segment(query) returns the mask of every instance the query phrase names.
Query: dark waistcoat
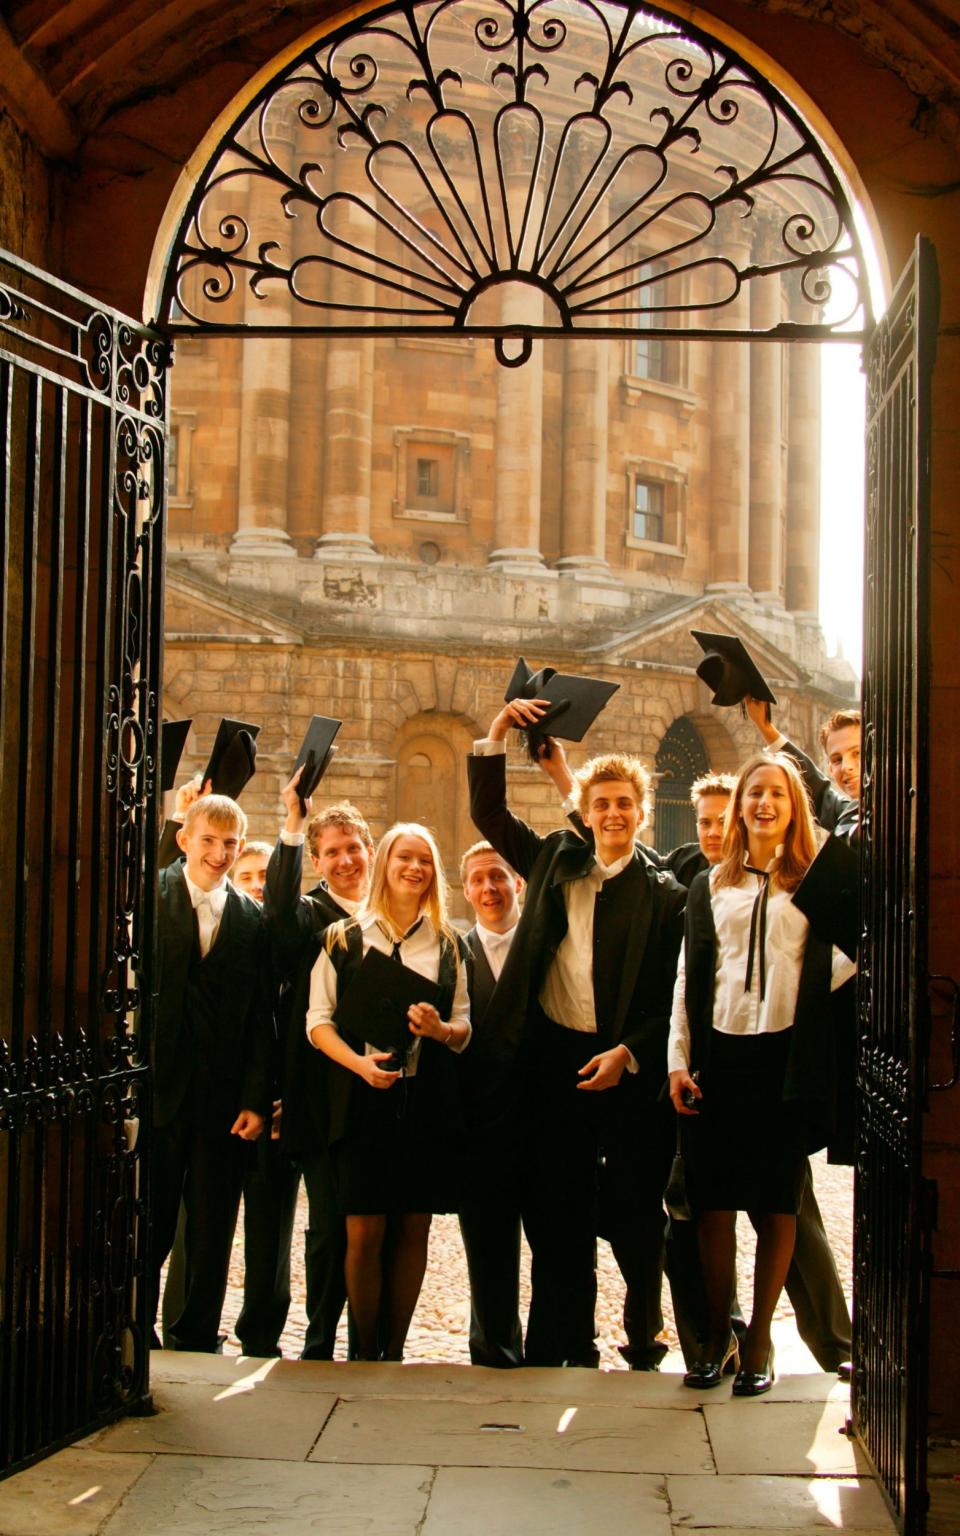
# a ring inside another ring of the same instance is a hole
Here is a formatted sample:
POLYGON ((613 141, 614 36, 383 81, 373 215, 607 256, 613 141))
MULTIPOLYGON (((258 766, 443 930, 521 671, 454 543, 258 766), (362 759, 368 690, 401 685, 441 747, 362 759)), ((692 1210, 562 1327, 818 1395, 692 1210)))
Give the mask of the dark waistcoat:
POLYGON ((644 875, 639 861, 635 858, 619 874, 603 882, 595 897, 593 933, 593 990, 599 1043, 605 1046, 610 1043, 612 1024, 618 1002, 622 969, 635 911, 644 894, 644 875))

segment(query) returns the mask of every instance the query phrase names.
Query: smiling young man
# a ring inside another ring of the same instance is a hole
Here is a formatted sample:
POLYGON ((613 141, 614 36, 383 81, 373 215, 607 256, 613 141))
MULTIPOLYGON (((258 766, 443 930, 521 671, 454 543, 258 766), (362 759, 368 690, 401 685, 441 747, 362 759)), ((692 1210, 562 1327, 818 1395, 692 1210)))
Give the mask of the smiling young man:
MULTIPOLYGON (((343 1270, 346 1241, 345 1219, 337 1212, 332 1169, 327 1148, 326 1058, 308 1046, 303 1024, 308 1001, 310 972, 328 925, 354 914, 368 890, 374 840, 359 809, 343 800, 315 814, 309 797, 302 807, 297 790, 299 771, 281 791, 287 815, 267 867, 263 907, 266 924, 284 981, 280 1007, 282 1120, 280 1145, 302 1172, 309 1203, 308 1225, 304 1237, 307 1324, 301 1358, 332 1360, 338 1324, 347 1298, 343 1270), (317 881, 306 894, 301 890, 305 846, 317 881)), ((289 1244, 277 1261, 282 1285, 289 1292, 289 1244)), ((294 1206, 300 1179, 293 1187, 294 1206)))
POLYGON ((245 1165, 244 1143, 259 1138, 269 1114, 274 1067, 274 1033, 268 952, 257 904, 234 887, 226 876, 243 850, 246 819, 238 804, 224 796, 208 795, 191 803, 175 836, 182 858, 160 870, 158 922, 158 998, 153 1042, 154 1126, 151 1155, 153 1216, 151 1323, 156 1314, 161 1267, 173 1243, 182 1198, 185 1209, 185 1296, 178 1317, 171 1317, 168 1338, 174 1348, 215 1352, 245 1165))
POLYGON ((659 1341, 664 1225, 662 1194, 670 1152, 668 1123, 657 1106, 685 894, 669 873, 656 870, 638 854, 634 843, 643 821, 648 778, 639 760, 618 753, 595 759, 577 774, 580 816, 594 839, 590 844, 569 828, 543 837, 509 811, 506 802, 505 739, 509 730, 534 725, 547 710, 543 701, 514 700, 500 711, 468 760, 472 817, 480 832, 528 885, 523 914, 513 944, 516 1006, 522 1023, 517 1053, 525 1106, 524 1217, 532 1254, 532 1296, 525 1351, 527 1364, 595 1365, 596 1235, 601 1221, 628 1283, 627 1357, 636 1369, 657 1369, 666 1347, 659 1341), (606 1159, 608 1211, 598 1210, 597 1164, 606 1159))

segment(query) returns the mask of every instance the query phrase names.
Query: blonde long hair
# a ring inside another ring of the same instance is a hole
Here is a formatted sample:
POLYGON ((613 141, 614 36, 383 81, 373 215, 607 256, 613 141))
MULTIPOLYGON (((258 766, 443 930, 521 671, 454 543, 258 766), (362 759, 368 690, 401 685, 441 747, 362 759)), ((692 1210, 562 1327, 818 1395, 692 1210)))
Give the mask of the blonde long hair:
POLYGON ((739 885, 743 878, 743 864, 749 853, 749 842, 741 811, 743 798, 748 781, 758 769, 772 766, 781 769, 786 779, 791 806, 791 820, 784 839, 783 854, 772 876, 772 882, 788 892, 795 889, 815 856, 818 848, 811 805, 808 794, 795 762, 786 754, 757 752, 740 768, 731 797, 725 828, 721 859, 711 876, 714 888, 739 885))
POLYGON ((419 838, 429 847, 433 863, 433 878, 422 901, 420 911, 428 919, 437 935, 447 937, 457 954, 456 932, 448 916, 448 889, 439 849, 434 836, 428 828, 418 823, 401 822, 394 825, 380 839, 372 864, 368 892, 357 911, 356 918, 332 925, 327 931, 326 943, 329 951, 335 943, 342 947, 346 946, 346 931, 350 923, 370 914, 376 915, 398 941, 402 936, 402 930, 391 909, 389 891, 386 880, 387 865, 392 848, 398 839, 405 836, 419 838))

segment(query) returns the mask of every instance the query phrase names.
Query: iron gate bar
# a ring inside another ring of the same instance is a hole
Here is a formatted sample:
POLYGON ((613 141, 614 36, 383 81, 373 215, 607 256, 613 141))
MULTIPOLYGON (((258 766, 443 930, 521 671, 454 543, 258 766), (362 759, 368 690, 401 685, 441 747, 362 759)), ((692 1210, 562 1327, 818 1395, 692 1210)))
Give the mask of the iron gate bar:
POLYGON ((854 1424, 876 1468, 898 1523, 908 1534, 923 1531, 925 1512, 929 1283, 933 1213, 922 1171, 922 1126, 928 1029, 927 962, 929 637, 928 630, 930 380, 936 343, 938 291, 935 255, 929 242, 921 240, 868 347, 867 510, 865 565, 865 652, 872 660, 864 675, 861 881, 863 897, 859 984, 858 1138, 855 1210, 854 1424))
POLYGON ((863 258, 851 208, 832 162, 799 114, 750 64, 700 30, 653 7, 608 0, 402 0, 352 21, 304 49, 237 113, 190 194, 164 264, 158 322, 173 334, 381 336, 450 334, 522 341, 566 335, 599 338, 629 334, 697 339, 860 340, 870 331, 871 311, 863 258), (760 332, 728 314, 745 286, 757 280, 782 282, 787 312, 781 324, 760 332), (549 303, 556 315, 475 315, 486 296, 518 282, 535 306, 549 303), (842 281, 849 293, 841 316, 823 313, 842 281))
POLYGON ((12 899, 0 906, 0 1189, 6 1214, 0 1233, 0 1472, 10 1471, 149 1399, 145 1272, 147 1233, 142 1159, 149 1140, 148 1054, 157 806, 155 783, 159 705, 162 520, 167 345, 158 336, 0 251, 0 667, 0 771, 2 864, 12 899))

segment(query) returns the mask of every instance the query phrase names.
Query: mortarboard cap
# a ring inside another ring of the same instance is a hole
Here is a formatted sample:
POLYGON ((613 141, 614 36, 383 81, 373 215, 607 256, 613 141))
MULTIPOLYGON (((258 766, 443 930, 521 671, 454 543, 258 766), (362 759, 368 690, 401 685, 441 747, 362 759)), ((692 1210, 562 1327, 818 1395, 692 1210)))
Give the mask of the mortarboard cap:
POLYGON ((504 696, 506 703, 516 698, 546 700, 551 706, 535 726, 523 732, 531 759, 535 762, 539 745, 545 736, 554 735, 573 742, 580 742, 620 685, 588 677, 561 674, 549 666, 533 674, 524 660, 520 657, 504 696))
POLYGON ((430 1003, 436 1006, 439 995, 439 985, 372 947, 367 952, 337 1005, 333 1018, 339 1030, 384 1051, 391 1051, 403 1061, 415 1038, 410 1032, 407 1011, 414 1003, 430 1003))
POLYGON ((778 701, 740 639, 734 636, 691 630, 691 634, 705 654, 695 672, 712 692, 714 705, 723 707, 741 704, 747 696, 775 705, 778 701))
POLYGON ((203 786, 210 780, 212 793, 224 795, 236 800, 255 772, 256 754, 255 740, 261 726, 225 718, 221 720, 209 761, 202 778, 203 786))
POLYGON ((825 841, 793 895, 793 902, 807 918, 813 931, 821 940, 837 946, 852 960, 856 960, 860 927, 859 850, 844 836, 830 835, 825 841))
POLYGON ((161 727, 160 764, 160 791, 165 792, 174 789, 176 776, 192 720, 187 719, 178 721, 163 721, 161 727))
POLYGON ((302 765, 304 770, 297 788, 302 814, 306 814, 305 802, 313 793, 319 784, 336 749, 332 744, 343 722, 331 718, 315 715, 310 720, 293 769, 293 775, 302 765))

